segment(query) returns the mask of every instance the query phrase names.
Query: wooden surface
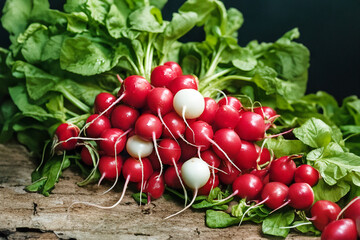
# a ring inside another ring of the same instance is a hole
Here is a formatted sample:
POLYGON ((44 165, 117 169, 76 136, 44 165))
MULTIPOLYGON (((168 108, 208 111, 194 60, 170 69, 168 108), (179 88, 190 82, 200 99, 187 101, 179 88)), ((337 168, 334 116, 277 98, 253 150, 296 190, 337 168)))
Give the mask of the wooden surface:
MULTIPOLYGON (((261 235, 260 226, 252 224, 245 224, 224 229, 210 229, 205 226, 204 212, 188 210, 180 215, 165 221, 163 218, 181 209, 182 205, 162 198, 155 201, 149 206, 139 206, 131 197, 131 191, 128 191, 121 204, 112 209, 105 210, 83 205, 77 205, 67 211, 68 207, 75 201, 86 201, 106 206, 111 205, 118 200, 122 188, 121 184, 114 190, 104 195, 101 194, 111 185, 98 186, 94 185, 83 187, 77 187, 76 182, 82 179, 71 169, 66 170, 50 196, 46 197, 36 193, 27 193, 23 187, 30 183, 30 175, 35 166, 31 160, 27 151, 22 146, 15 144, 0 145, 0 239, 129 239, 252 239, 277 239, 261 235)), ((313 237, 309 237, 292 233, 286 239, 318 239, 313 237)))

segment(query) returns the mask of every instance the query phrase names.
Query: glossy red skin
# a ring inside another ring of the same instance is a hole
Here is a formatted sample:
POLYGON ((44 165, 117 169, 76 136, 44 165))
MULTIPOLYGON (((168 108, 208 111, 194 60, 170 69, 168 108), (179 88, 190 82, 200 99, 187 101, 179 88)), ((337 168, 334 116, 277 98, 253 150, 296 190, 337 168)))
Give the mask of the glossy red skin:
POLYGON ((153 140, 153 133, 155 137, 157 139, 161 138, 162 132, 162 124, 159 118, 154 115, 150 114, 142 114, 137 120, 135 124, 135 134, 145 139, 149 140, 153 140))
POLYGON ((349 218, 353 220, 356 223, 357 227, 358 236, 360 237, 360 199, 359 196, 357 200, 356 200, 350 205, 348 207, 345 211, 344 214, 344 218, 349 218))
POLYGON ((286 185, 290 185, 293 181, 296 168, 296 165, 294 161, 288 156, 284 156, 272 161, 269 171, 270 177, 270 181, 281 182, 285 184, 286 185))
POLYGON ((140 115, 138 110, 132 107, 125 105, 117 105, 112 112, 110 119, 112 127, 114 128, 118 128, 124 131, 127 131, 128 129, 133 128, 137 119, 140 115))
POLYGON ((211 174, 209 179, 206 184, 202 187, 198 189, 198 195, 209 195, 210 191, 219 185, 219 178, 217 174, 216 175, 215 173, 215 178, 213 177, 214 175, 211 174))
POLYGON ((235 129, 236 133, 238 134, 241 139, 249 141, 257 141, 262 140, 265 136, 265 132, 266 128, 264 120, 261 115, 258 114, 253 112, 243 112, 240 116, 236 126, 235 129))
POLYGON ((263 184, 260 178, 252 174, 244 174, 237 177, 232 184, 232 186, 233 192, 237 191, 236 195, 247 200, 251 200, 258 199, 260 194, 263 187, 263 184))
MULTIPOLYGON (((170 166, 165 170, 164 175, 164 180, 166 185, 170 187, 175 189, 179 189, 182 188, 181 184, 177 175, 176 174, 175 166, 170 166)), ((181 177, 181 168, 183 163, 177 163, 176 165, 178 169, 179 174, 181 177)))
POLYGON ((262 180, 263 184, 265 184, 269 182, 265 182, 267 177, 268 177, 269 173, 268 175, 268 168, 264 168, 262 169, 253 169, 250 173, 258 177, 262 180))
MULTIPOLYGON (((234 130, 230 129, 220 129, 215 132, 213 140, 217 143, 217 144, 227 155, 230 159, 231 159, 235 158, 238 154, 240 150, 241 146, 241 141, 239 137, 234 130)), ((212 148, 217 155, 223 160, 227 159, 223 153, 219 150, 219 148, 212 144, 212 148)))
POLYGON ((148 158, 142 158, 141 160, 142 162, 142 166, 140 160, 131 157, 127 159, 126 159, 123 165, 123 170, 122 168, 123 175, 125 179, 129 176, 129 181, 132 182, 141 182, 142 180, 142 167, 143 169, 143 174, 144 178, 143 180, 145 181, 152 175, 153 171, 151 164, 148 158))
POLYGON ((209 140, 213 138, 213 132, 212 128, 208 123, 201 121, 196 121, 188 125, 191 127, 186 129, 185 134, 185 139, 191 143, 196 145, 201 148, 199 149, 202 151, 206 150, 210 148, 211 144, 209 140))
POLYGON ((320 200, 316 202, 315 203, 310 210, 312 218, 314 218, 312 221, 314 225, 318 230, 323 231, 323 230, 328 224, 336 219, 338 215, 341 211, 341 209, 336 203, 326 200, 320 200))
POLYGON ((75 148, 77 143, 77 139, 72 139, 68 141, 65 141, 68 139, 72 137, 78 137, 80 130, 76 125, 68 123, 61 123, 57 128, 55 132, 56 137, 58 142, 62 142, 59 146, 58 144, 57 149, 62 150, 71 150, 75 148))
POLYGON ((342 219, 331 222, 324 229, 321 236, 321 240, 356 240, 357 238, 357 234, 355 222, 351 219, 342 219))
POLYGON ((249 170, 255 168, 257 164, 256 165, 256 161, 258 158, 258 152, 256 151, 255 144, 247 141, 242 140, 244 141, 241 141, 241 146, 240 150, 236 156, 232 159, 235 165, 241 169, 243 171, 249 170))
POLYGON ((172 81, 171 81, 167 87, 169 88, 169 89, 174 95, 179 91, 183 89, 193 89, 198 90, 198 84, 197 79, 195 76, 191 75, 182 75, 177 77, 172 81))
MULTIPOLYGON (((219 167, 221 163, 221 159, 215 154, 215 152, 210 149, 203 151, 200 153, 201 159, 211 166, 217 168, 219 167)), ((215 173, 219 171, 217 169, 211 168, 210 169, 212 172, 212 169, 216 172, 215 173)))
POLYGON ((215 115, 214 122, 215 126, 219 129, 223 128, 227 128, 234 129, 237 125, 239 118, 239 112, 235 108, 230 105, 220 105, 215 115))
POLYGON ((151 84, 155 87, 167 87, 171 81, 177 77, 178 76, 178 72, 173 69, 173 67, 166 65, 162 65, 155 67, 152 72, 151 75, 150 80, 151 78, 151 84))
POLYGON ((263 106, 264 107, 260 107, 254 108, 254 112, 260 115, 265 119, 270 119, 270 118, 275 116, 276 114, 277 116, 277 112, 273 109, 271 107, 263 106))
MULTIPOLYGON (((95 113, 99 114, 104 111, 112 104, 115 102, 116 98, 115 96, 109 93, 105 92, 101 93, 100 93, 96 96, 94 104, 95 113)), ((115 107, 113 107, 103 114, 104 116, 109 117, 111 114, 114 108, 115 107)))
POLYGON ((219 106, 227 105, 231 106, 239 112, 241 110, 242 106, 242 105, 239 99, 236 98, 231 96, 226 96, 228 97, 225 97, 219 100, 218 103, 219 106))
POLYGON ((109 119, 105 116, 103 115, 99 116, 98 114, 91 114, 86 121, 86 123, 88 123, 92 121, 96 118, 97 119, 86 128, 86 133, 87 137, 96 138, 98 138, 104 130, 111 128, 111 124, 109 119))
POLYGON ((156 151, 152 151, 152 152, 148 157, 148 158, 151 163, 152 167, 154 171, 160 170, 161 167, 160 164, 159 160, 156 154, 156 151))
POLYGON ((110 128, 105 130, 101 133, 100 138, 104 138, 106 140, 99 140, 99 145, 100 149, 104 151, 106 155, 113 156, 115 155, 115 144, 116 146, 116 154, 118 154, 124 149, 127 138, 127 137, 121 129, 114 128, 110 128))
POLYGON ((186 125, 182 118, 175 112, 169 112, 169 113, 162 117, 165 124, 167 127, 163 126, 163 137, 167 138, 171 138, 174 137, 177 139, 181 136, 183 136, 185 132, 186 126, 186 125), (170 134, 171 131, 172 135, 170 134))
MULTIPOLYGON (((258 163, 260 165, 262 165, 270 161, 271 160, 271 156, 270 151, 266 148, 264 146, 261 152, 260 159, 258 163)), ((259 146, 255 144, 256 151, 259 153, 261 149, 261 147, 259 147, 259 146)))
POLYGON ((135 108, 141 108, 145 106, 147 98, 147 96, 151 89, 151 86, 149 82, 144 78, 140 76, 136 75, 131 75, 125 79, 118 93, 119 98, 120 97, 124 94, 122 101, 126 104, 135 108))
POLYGON ((319 173, 316 169, 309 165, 305 164, 298 166, 297 169, 295 171, 294 177, 294 181, 298 183, 303 182, 307 183, 311 186, 315 186, 319 179, 319 173))
POLYGON ((158 88, 153 88, 149 93, 147 97, 147 104, 149 108, 153 114, 158 115, 160 112, 161 116, 162 116, 168 113, 173 110, 173 97, 174 97, 172 93, 169 89, 160 87, 156 87, 158 88))
POLYGON ((111 156, 102 156, 99 161, 98 169, 99 169, 101 175, 105 177, 103 178, 110 180, 114 180, 116 177, 116 166, 117 168, 119 178, 121 174, 121 170, 123 163, 123 158, 119 155, 117 155, 116 160, 118 161, 115 161, 115 157, 111 156))
POLYGON ((162 139, 159 144, 158 150, 162 163, 168 165, 173 165, 178 162, 181 156, 181 150, 180 146, 175 140, 171 139, 162 139))
POLYGON ((204 98, 205 103, 205 107, 203 112, 197 120, 199 120, 212 124, 215 118, 216 113, 219 107, 217 103, 214 99, 207 97, 204 98))
POLYGON ((83 146, 81 150, 81 154, 80 152, 82 162, 89 166, 92 166, 93 165, 93 161, 90 153, 87 147, 83 146))
POLYGON ((239 176, 240 172, 240 171, 235 168, 232 164, 227 161, 223 161, 219 169, 221 170, 223 170, 218 172, 220 182, 226 185, 229 185, 233 183, 235 179, 239 176), (222 172, 223 171, 225 172, 222 172))
POLYGON ((192 146, 180 139, 179 140, 179 144, 181 148, 181 154, 180 161, 183 162, 184 162, 197 155, 198 149, 196 147, 192 146))
POLYGON ((314 201, 314 194, 312 189, 310 185, 306 183, 293 183, 293 184, 289 186, 289 189, 288 198, 290 201, 289 205, 294 208, 298 210, 303 210, 307 209, 311 207, 314 201))
MULTIPOLYGON (((165 184, 163 175, 160 175, 159 177, 159 172, 154 172, 147 180, 144 185, 143 192, 149 194, 152 199, 156 199, 160 198, 163 194, 165 189, 165 184)), ((141 182, 139 182, 137 187, 139 191, 141 187, 141 182)))
POLYGON ((173 69, 174 72, 175 70, 176 76, 181 76, 183 73, 181 68, 179 64, 175 62, 171 61, 167 61, 169 62, 165 62, 164 65, 169 66, 173 69))
POLYGON ((280 182, 270 182, 266 184, 265 184, 261 193, 261 199, 263 200, 269 197, 269 198, 264 204, 268 207, 272 209, 275 209, 279 207, 287 201, 287 199, 289 188, 284 184, 280 182))

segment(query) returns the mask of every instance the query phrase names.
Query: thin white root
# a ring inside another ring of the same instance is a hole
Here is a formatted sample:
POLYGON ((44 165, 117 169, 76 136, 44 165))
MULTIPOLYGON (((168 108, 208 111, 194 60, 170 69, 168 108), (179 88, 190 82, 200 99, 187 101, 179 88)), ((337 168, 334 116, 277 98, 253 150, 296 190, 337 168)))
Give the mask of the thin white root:
POLYGON ((198 190, 199 189, 195 189, 194 195, 192 201, 186 206, 181 210, 163 219, 165 220, 175 216, 181 213, 190 207, 194 202, 197 196, 198 190))

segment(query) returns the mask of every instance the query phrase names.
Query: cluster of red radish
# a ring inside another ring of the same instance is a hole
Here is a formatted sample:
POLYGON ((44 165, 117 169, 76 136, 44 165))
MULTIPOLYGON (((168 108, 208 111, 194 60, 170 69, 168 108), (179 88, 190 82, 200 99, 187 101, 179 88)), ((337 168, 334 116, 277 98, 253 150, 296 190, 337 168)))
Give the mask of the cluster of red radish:
POLYGON ((166 185, 171 188, 183 190, 187 199, 186 188, 193 190, 193 199, 185 208, 169 217, 176 215, 191 206, 197 195, 208 195, 211 190, 221 184, 226 185, 232 184, 233 193, 230 197, 236 195, 247 200, 254 200, 275 210, 288 204, 296 209, 309 209, 313 203, 314 197, 311 186, 317 183, 319 176, 318 172, 309 165, 296 166, 293 160, 296 156, 285 156, 272 161, 273 157, 268 149, 255 143, 278 135, 267 136, 266 132, 278 116, 271 107, 244 108, 238 98, 225 96, 218 101, 208 97, 203 97, 198 90, 198 79, 192 75, 183 75, 181 67, 176 62, 169 62, 154 68, 151 75, 151 83, 141 76, 133 75, 123 80, 119 78, 122 84, 117 97, 107 93, 101 93, 96 97, 94 105, 95 114, 90 116, 81 130, 75 125, 67 123, 61 124, 56 131, 57 150, 71 150, 82 145, 81 158, 85 164, 91 165, 95 162, 102 176, 99 183, 105 178, 116 183, 121 173, 125 180, 124 190, 118 202, 109 207, 87 204, 103 208, 112 208, 121 202, 129 182, 137 183, 140 193, 147 193, 148 201, 161 197, 166 185), (85 145, 88 140, 96 141, 100 159, 96 162, 85 145))

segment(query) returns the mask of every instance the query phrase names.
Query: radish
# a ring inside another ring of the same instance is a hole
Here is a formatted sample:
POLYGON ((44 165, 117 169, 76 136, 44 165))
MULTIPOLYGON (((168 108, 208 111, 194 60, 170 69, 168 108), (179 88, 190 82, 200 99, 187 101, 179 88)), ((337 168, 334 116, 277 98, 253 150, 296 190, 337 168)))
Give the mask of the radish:
POLYGON ((222 162, 219 169, 220 169, 219 174, 218 172, 220 182, 226 185, 228 185, 232 184, 235 179, 237 178, 240 173, 241 172, 232 165, 232 164, 225 160, 226 161, 222 161, 222 162))
POLYGON ((94 106, 95 113, 99 114, 102 113, 107 117, 109 117, 110 116, 113 109, 114 104, 112 104, 116 101, 116 97, 109 93, 105 92, 98 94, 95 99, 94 106))
POLYGON ((182 138, 179 142, 179 143, 181 150, 181 154, 180 161, 184 162, 193 157, 197 155, 198 149, 192 145, 188 144, 185 139, 183 141, 182 138))
POLYGON ((295 183, 291 185, 290 185, 289 189, 288 198, 288 202, 290 206, 298 210, 304 210, 309 208, 312 206, 314 199, 314 194, 312 189, 310 185, 306 183, 295 183))
POLYGON ((77 138, 80 132, 80 130, 76 125, 69 123, 61 123, 57 128, 55 132, 55 146, 60 150, 71 150, 75 148, 77 144, 77 138))
POLYGON ((177 67, 173 66, 168 66, 172 64, 168 63, 170 64, 164 65, 166 64, 162 65, 156 67, 152 70, 150 80, 151 84, 155 87, 168 87, 169 83, 178 76, 179 76, 179 71, 177 67))
POLYGON ((138 110, 132 107, 126 105, 122 105, 124 104, 116 106, 112 112, 112 113, 110 118, 112 127, 114 128, 118 128, 124 131, 134 127, 136 121, 139 116, 140 115, 138 110))
POLYGON ((178 176, 179 175, 181 175, 181 168, 183 163, 178 163, 176 164, 177 170, 178 168, 178 175, 176 170, 175 166, 170 166, 165 170, 164 175, 164 180, 166 185, 170 187, 175 189, 179 189, 182 188, 182 184, 178 176))
POLYGON ((203 151, 209 149, 211 145, 211 143, 213 136, 213 132, 212 128, 208 123, 201 121, 196 121, 192 123, 191 123, 187 129, 185 131, 185 139, 192 144, 197 147, 199 151, 203 151))
POLYGON ((231 96, 225 96, 225 97, 219 100, 218 103, 219 106, 228 105, 232 107, 239 112, 240 112, 241 108, 243 107, 239 99, 236 98, 231 96))
POLYGON ((236 166, 237 166, 243 171, 249 170, 255 168, 256 168, 257 164, 256 160, 258 159, 258 153, 256 150, 255 144, 247 141, 242 140, 241 142, 241 146, 240 150, 233 160, 236 166))
POLYGON ((216 172, 214 173, 218 172, 218 169, 217 169, 220 165, 221 164, 221 160, 215 153, 215 152, 210 149, 203 151, 200 153, 201 159, 207 163, 207 164, 213 168, 210 168, 216 172))
POLYGON ((360 238, 360 197, 355 197, 354 199, 350 201, 338 215, 337 219, 338 218, 344 213, 344 218, 348 218, 353 220, 356 223, 358 235, 360 238))
POLYGON ((269 149, 264 147, 259 147, 258 145, 254 144, 255 147, 258 154, 260 154, 259 158, 257 160, 258 165, 262 165, 271 161, 272 159, 272 155, 270 153, 269 149))
POLYGON ((283 205, 287 200, 289 189, 286 185, 280 182, 270 182, 266 184, 265 185, 261 193, 261 197, 262 201, 257 204, 264 204, 268 207, 272 209, 277 209, 283 205))
POLYGON ((230 195, 236 195, 247 200, 251 200, 258 199, 260 194, 263 187, 263 184, 260 178, 252 174, 244 174, 237 177, 232 184, 233 193, 230 195))
POLYGON ((102 156, 99 161, 98 169, 99 169, 101 176, 101 180, 100 178, 99 183, 103 180, 102 179, 114 180, 115 179, 120 175, 122 166, 123 164, 123 160, 121 156, 119 155, 115 156, 117 157, 109 156, 102 156))
POLYGON ((147 104, 149 108, 152 112, 153 114, 157 114, 160 119, 162 118, 160 117, 170 112, 173 108, 173 95, 171 91, 169 89, 165 88, 157 87, 158 88, 154 88, 148 93, 147 100, 147 104))
POLYGON ((127 132, 125 132, 119 129, 115 128, 111 128, 103 131, 100 136, 101 140, 99 142, 99 148, 105 152, 105 154, 112 156, 117 155, 124 149, 127 137, 126 136, 127 132))
POLYGON ((97 114, 93 114, 87 118, 86 123, 91 123, 87 126, 86 131, 86 135, 92 138, 98 138, 104 130, 109 129, 111 128, 111 124, 109 119, 105 116, 104 115, 100 116, 97 114))
POLYGON ((164 139, 160 141, 159 145, 159 149, 158 149, 161 160, 163 164, 170 165, 177 165, 175 164, 179 161, 181 154, 181 150, 180 146, 175 140, 169 139, 164 139))
POLYGON ((126 147, 127 153, 131 156, 135 158, 142 159, 140 158, 148 157, 152 152, 154 147, 152 142, 144 139, 138 136, 138 135, 134 135, 130 137, 129 137, 126 143, 126 147))
POLYGON ((120 101, 121 100, 126 104, 131 106, 135 108, 141 108, 145 106, 146 102, 147 96, 151 89, 151 86, 149 82, 144 78, 140 76, 136 75, 131 75, 125 79, 118 93, 118 98, 116 101, 116 103, 120 101))
POLYGON ((239 118, 239 112, 235 108, 230 105, 220 105, 215 115, 214 119, 214 123, 216 127, 220 129, 223 128, 229 128, 234 129, 237 125, 239 118))
POLYGON ((181 117, 175 112, 170 112, 164 116, 163 119, 164 124, 163 128, 163 132, 162 136, 166 138, 168 138, 172 137, 176 139, 184 135, 186 127, 185 123, 181 117))
POLYGON ((308 219, 308 220, 313 221, 312 222, 317 229, 321 231, 331 222, 335 220, 341 211, 341 209, 336 203, 326 200, 320 200, 316 202, 315 203, 310 210, 312 218, 308 219))
POLYGON ((175 62, 171 61, 167 61, 169 62, 165 62, 164 65, 166 66, 170 66, 172 69, 176 74, 176 76, 181 76, 183 73, 181 68, 179 64, 175 62))
POLYGON ((304 182, 310 184, 308 185, 313 186, 318 182, 319 178, 319 173, 316 169, 309 165, 305 164, 303 164, 296 168, 294 175, 294 181, 298 183, 300 182, 304 182))
POLYGON ((197 91, 198 89, 198 78, 192 75, 181 75, 172 80, 167 87, 169 88, 169 89, 174 95, 181 90, 186 89, 192 89, 197 91))
POLYGON ((203 97, 200 92, 194 89, 182 89, 177 92, 174 97, 173 102, 173 106, 178 115, 184 118, 185 124, 186 122, 185 118, 186 119, 195 119, 199 117, 203 112, 205 107, 205 102, 203 97))
POLYGON ((215 100, 209 97, 205 97, 204 99, 205 103, 205 107, 203 113, 199 116, 197 120, 205 121, 206 122, 210 124, 212 124, 214 120, 216 113, 219 107, 215 100))
POLYGON ((140 181, 137 185, 137 189, 139 190, 143 189, 143 192, 147 194, 148 196, 148 205, 151 201, 151 199, 156 199, 160 198, 163 194, 165 189, 164 177, 161 175, 159 175, 159 172, 153 172, 153 173, 146 182, 145 181, 142 189, 141 187, 141 183, 140 181))
POLYGON ((288 185, 293 181, 296 168, 296 164, 295 163, 292 159, 293 158, 298 157, 294 155, 295 156, 284 156, 272 161, 270 166, 269 173, 270 181, 281 182, 287 185, 288 185))
POLYGON ((249 141, 257 141, 262 140, 265 136, 266 127, 265 124, 264 120, 262 116, 256 113, 252 112, 243 112, 240 116, 236 126, 235 129, 236 133, 238 134, 241 139, 249 141))
POLYGON ((263 118, 263 119, 267 120, 271 119, 276 116, 277 116, 277 113, 273 108, 265 106, 261 106, 263 107, 258 107, 253 109, 253 113, 254 112, 262 116, 263 118))
POLYGON ((203 195, 207 196, 212 190, 213 189, 219 185, 219 178, 217 174, 213 175, 211 175, 209 179, 205 185, 198 190, 198 195, 203 195))
POLYGON ((356 240, 357 238, 357 234, 355 222, 351 219, 346 218, 346 219, 337 220, 330 223, 325 227, 323 231, 321 236, 321 240, 356 240))
POLYGON ((93 165, 93 160, 88 148, 85 146, 83 146, 81 150, 81 154, 80 152, 82 163, 83 161, 86 165, 91 166, 93 165))
POLYGON ((210 171, 207 164, 202 160, 198 158, 191 158, 182 165, 181 172, 182 178, 187 187, 188 187, 194 191, 193 194, 193 198, 190 203, 181 210, 165 218, 166 219, 167 219, 179 214, 187 209, 192 205, 195 200, 198 193, 198 190, 205 185, 208 181, 210 177, 210 171))

